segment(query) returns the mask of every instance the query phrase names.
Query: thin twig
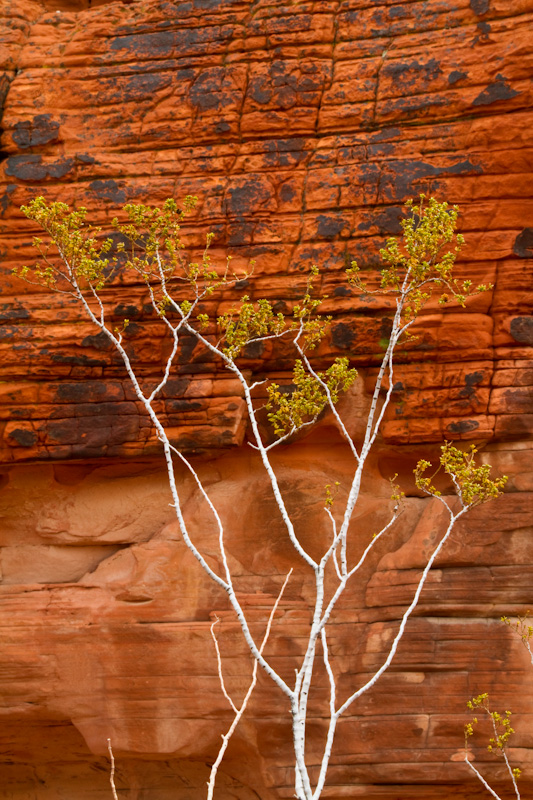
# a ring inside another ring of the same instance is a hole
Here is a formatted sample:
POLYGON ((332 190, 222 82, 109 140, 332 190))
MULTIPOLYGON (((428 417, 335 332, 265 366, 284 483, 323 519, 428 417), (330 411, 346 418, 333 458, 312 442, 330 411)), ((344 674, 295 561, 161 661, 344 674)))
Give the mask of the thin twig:
MULTIPOLYGON (((208 784, 207 800, 212 800, 215 786, 216 776, 219 767, 229 743, 229 741, 245 711, 249 700, 257 682, 258 661, 255 657, 252 674, 252 680, 240 707, 238 710, 226 691, 224 683, 219 649, 214 630, 214 625, 218 620, 217 618, 211 627, 211 633, 215 642, 217 653, 218 673, 224 695, 226 696, 235 712, 235 716, 229 729, 226 734, 222 735, 222 744, 216 759, 212 767, 208 784)), ((259 651, 261 655, 268 640, 270 633, 274 617, 288 582, 293 571, 292 567, 286 576, 270 613, 266 629, 259 651)))
POLYGON ((110 772, 110 783, 114 800, 118 800, 118 797, 116 789, 114 780, 115 768, 115 762, 110 737, 107 740, 109 756, 110 756, 111 767, 110 772))
POLYGON ((215 614, 215 619, 211 625, 210 631, 215 647, 217 659, 217 667, 221 688, 223 693, 235 714, 239 713, 237 708, 227 691, 225 685, 222 668, 222 663, 219 645, 214 629, 216 625, 221 621, 215 614))

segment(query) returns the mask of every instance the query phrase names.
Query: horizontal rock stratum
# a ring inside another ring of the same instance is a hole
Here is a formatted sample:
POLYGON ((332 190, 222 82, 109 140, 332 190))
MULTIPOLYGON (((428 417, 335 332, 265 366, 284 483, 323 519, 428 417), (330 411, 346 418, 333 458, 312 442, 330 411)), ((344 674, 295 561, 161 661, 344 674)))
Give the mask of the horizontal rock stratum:
MULTIPOLYGON (((168 196, 198 195, 198 208, 183 228, 190 257, 201 252, 208 231, 214 232, 213 258, 256 267, 249 293, 288 306, 304 291, 309 264, 319 264, 333 328, 320 356, 347 355, 360 371, 359 383, 341 405, 356 440, 391 310, 386 304, 358 298, 346 286, 342 272, 353 259, 372 270, 387 236, 397 235, 404 202, 422 191, 461 207, 460 227, 466 240, 458 270, 494 288, 468 302, 467 309, 430 307, 416 338, 398 357, 394 401, 373 459, 353 537, 360 548, 384 516, 385 479, 397 472, 408 501, 400 525, 340 611, 331 642, 345 690, 377 668, 415 587, 423 556, 441 522, 436 504, 413 491, 411 471, 419 457, 434 456, 442 439, 476 441, 485 461, 510 477, 504 498, 468 517, 434 570, 392 669, 341 724, 325 796, 440 800, 478 796, 462 761, 465 701, 484 690, 516 716, 514 761, 525 767, 524 794, 532 788, 527 769, 532 738, 531 674, 527 654, 498 619, 531 609, 533 326, 533 0, 249 0, 1 0, 0 5, 0 252, 1 257, 0 348, 1 680, 2 698, 0 798, 49 800, 63 795, 85 800, 109 797, 106 739, 111 736, 117 760, 117 787, 127 796, 153 800, 203 798, 206 775, 229 717, 219 687, 209 630, 214 613, 222 619, 220 639, 233 690, 245 688, 250 666, 225 600, 202 576, 177 536, 158 443, 115 355, 70 302, 13 278, 12 269, 32 260, 31 237, 39 233, 18 209, 36 194, 89 208, 89 218, 103 226, 127 202, 161 203, 168 196)), ((265 480, 246 444, 246 417, 239 387, 217 363, 192 346, 186 349, 163 402, 176 441, 191 456, 229 522, 228 545, 252 619, 264 621, 292 559, 265 480)), ((221 772, 220 797, 273 799, 294 795, 284 702, 263 677, 221 772)), ((303 526, 319 508, 325 483, 349 480, 349 459, 328 417, 279 456, 278 468, 293 511, 303 526)), ((131 345, 145 381, 156 380, 166 346, 146 311, 147 293, 133 281, 117 279, 104 297, 113 319, 135 322, 131 345)), ((290 585, 272 647, 281 669, 290 671, 307 635, 307 575, 301 569, 290 585)), ((182 475, 186 512, 208 550, 209 522, 190 477, 182 475)), ((268 348, 246 354, 250 371, 288 380, 287 364, 268 348)), ((307 531, 311 548, 322 544, 325 529, 315 522, 307 531)), ((488 761, 486 773, 496 781, 503 775, 488 761)), ((231 300, 228 296, 210 307, 213 316, 231 300)))

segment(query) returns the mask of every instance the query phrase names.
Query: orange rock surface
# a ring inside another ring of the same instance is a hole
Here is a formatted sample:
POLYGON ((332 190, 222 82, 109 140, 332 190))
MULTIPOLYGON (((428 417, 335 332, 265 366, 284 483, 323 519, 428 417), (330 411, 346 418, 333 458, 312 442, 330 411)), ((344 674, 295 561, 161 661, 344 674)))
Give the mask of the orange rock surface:
MULTIPOLYGON (((117 760, 117 786, 127 796, 153 800, 202 798, 209 767, 230 717, 219 689, 209 630, 214 613, 221 617, 220 640, 231 690, 245 688, 251 666, 224 598, 205 581, 177 535, 157 441, 114 354, 70 302, 14 279, 10 270, 31 260, 34 229, 18 208, 37 194, 88 207, 90 219, 104 225, 124 202, 159 202, 169 196, 198 195, 198 209, 183 229, 187 248, 193 256, 214 231, 213 257, 257 262, 249 293, 289 304, 301 294, 311 262, 323 267, 324 311, 333 316, 331 336, 320 355, 349 355, 361 378, 340 406, 357 441, 390 311, 386 303, 354 296, 343 280, 343 269, 353 259, 372 270, 385 237, 398 234, 402 204, 421 190, 460 206, 465 245, 459 270, 494 289, 469 301, 466 309, 429 307, 414 342, 398 357, 393 405, 372 461, 353 535, 356 551, 384 517, 388 477, 397 472, 407 498, 407 510, 388 542, 339 609, 330 638, 343 693, 379 667, 441 521, 438 506, 413 491, 412 466, 446 438, 481 442, 483 459, 510 477, 504 497, 469 517, 438 561, 391 670, 351 711, 340 726, 325 796, 421 800, 483 797, 462 763, 464 704, 473 695, 487 690, 498 707, 515 709, 515 761, 525 766, 524 795, 533 783, 527 772, 533 729, 529 658, 498 617, 531 609, 533 298, 533 0, 295 0, 0 0, 0 244, 2 288, 0 307, 0 564, 1 798, 50 800, 64 795, 84 800, 109 797, 106 739, 111 736, 117 760)), ((162 401, 174 438, 192 457, 228 522, 228 547, 250 615, 260 629, 292 560, 264 477, 245 442, 247 420, 238 385, 191 342, 162 401)), ((263 677, 219 777, 221 797, 266 800, 294 795, 286 704, 263 677)), ((308 436, 278 454, 279 470, 298 524, 318 550, 326 535, 319 502, 325 483, 349 481, 350 461, 331 419, 325 417, 308 436)), ((111 318, 135 323, 130 343, 144 381, 155 381, 167 346, 147 314, 143 287, 118 278, 104 296, 111 318)), ((270 646, 272 659, 289 676, 304 645, 308 624, 308 576, 300 569, 291 581, 270 646)), ((190 477, 181 475, 187 517, 213 560, 209 521, 190 477)), ((268 350, 248 353, 248 369, 287 377, 284 357, 268 350)), ((322 692, 318 687, 309 752, 318 754, 322 692)), ((504 774, 490 761, 486 773, 497 783, 504 774)), ((215 315, 232 298, 226 297, 208 309, 215 315)), ((476 764, 489 759, 479 747, 476 764)))

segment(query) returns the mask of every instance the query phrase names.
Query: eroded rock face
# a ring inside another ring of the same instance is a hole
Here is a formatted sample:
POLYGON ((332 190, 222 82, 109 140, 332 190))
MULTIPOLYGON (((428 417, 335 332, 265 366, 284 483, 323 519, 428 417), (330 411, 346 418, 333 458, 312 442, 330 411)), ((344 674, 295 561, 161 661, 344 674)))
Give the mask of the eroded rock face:
MULTIPOLYGON (((460 269, 495 288, 469 302, 467 309, 430 307, 411 346, 398 356, 393 405, 373 458, 354 528, 354 556, 385 517, 389 475, 397 474, 407 497, 405 515, 337 612, 330 643, 343 694, 378 668, 411 596, 425 557, 443 523, 440 506, 413 493, 412 468, 445 438, 482 442, 482 458, 510 478, 505 497, 473 514, 457 532, 433 572, 390 672, 358 703, 339 729, 327 791, 329 797, 471 798, 476 794, 462 762, 463 711, 468 697, 488 690, 498 707, 516 709, 517 758, 526 768, 532 729, 528 656, 498 618, 531 608, 531 494, 533 201, 531 197, 531 81, 533 5, 529 0, 459 0, 376 4, 368 0, 306 2, 34 0, 3 0, 2 18, 0 239, 2 277, 0 386, 2 675, 2 796, 13 798, 108 797, 106 739, 111 737, 117 758, 117 787, 148 799, 203 797, 205 779, 229 716, 219 689, 209 628, 216 613, 230 687, 243 692, 251 667, 224 596, 206 582, 177 534, 157 441, 115 355, 69 302, 13 279, 11 269, 30 260, 32 228, 18 208, 36 194, 88 207, 90 217, 103 225, 125 201, 159 202, 169 196, 199 195, 199 206, 183 230, 190 255, 200 252, 207 230, 215 232, 214 258, 233 255, 236 266, 257 260, 251 294, 290 303, 303 292, 310 262, 326 267, 321 286, 334 325, 320 356, 348 355, 360 369, 360 381, 340 405, 350 432, 358 441, 390 308, 374 298, 355 298, 343 280, 343 268, 353 259, 371 270, 385 237, 398 234, 402 203, 421 190, 460 205, 465 244, 460 269)), ((262 625, 293 559, 264 476, 245 441, 247 423, 238 384, 190 342, 162 402, 175 439, 192 457, 227 522, 229 554, 252 620, 262 625)), ((247 716, 232 744, 220 780, 221 796, 275 798, 293 795, 286 703, 262 677, 247 716)), ((318 553, 328 535, 320 503, 325 483, 349 484, 351 463, 332 420, 326 417, 308 436, 278 454, 279 474, 303 537, 318 553)), ((132 320, 130 346, 146 381, 155 381, 168 346, 147 313, 145 291, 122 275, 105 297, 113 320, 132 320)), ((308 631, 309 575, 296 568, 271 643, 271 657, 290 676, 308 631)), ((215 566, 211 521, 189 475, 179 475, 187 520, 215 566)), ((246 354, 250 370, 288 374, 283 355, 267 349, 246 354)), ((321 689, 315 699, 310 751, 318 754, 321 689)), ((208 308, 213 315, 228 305, 228 296, 208 308)))
MULTIPOLYGON (((223 593, 205 581, 196 562, 183 545, 172 517, 165 474, 153 463, 81 468, 74 465, 13 467, 3 494, 7 509, 2 554, 4 742, 9 790, 24 798, 68 790, 83 798, 98 790, 105 796, 106 740, 111 737, 119 764, 118 787, 143 790, 147 797, 200 795, 220 737, 230 719, 219 687, 209 627, 216 614, 228 688, 237 693, 245 690, 251 669, 238 630, 223 593), (163 759, 160 772, 152 759, 163 759)), ((365 793, 385 799, 393 786, 397 796, 448 796, 471 797, 461 760, 461 730, 465 698, 484 688, 507 707, 519 703, 520 744, 527 745, 529 707, 527 654, 494 616, 494 608, 509 613, 523 610, 529 601, 531 494, 511 492, 499 501, 498 515, 489 505, 474 513, 457 532, 431 576, 391 672, 357 704, 340 727, 330 778, 333 795, 365 793)), ((340 605, 330 635, 330 650, 339 678, 339 695, 361 682, 381 664, 397 627, 397 615, 410 601, 423 564, 445 522, 440 504, 410 495, 402 518, 340 605)), ((295 561, 264 475, 252 452, 240 451, 196 464, 226 525, 228 556, 254 629, 260 631, 282 581, 295 561)), ((292 776, 286 703, 265 677, 261 678, 248 714, 233 743, 222 777, 221 796, 290 796, 292 776)), ((321 499, 325 482, 336 479, 345 487, 350 479, 345 447, 330 426, 278 454, 276 467, 299 534, 313 555, 323 550, 328 534, 321 499)), ((309 575, 298 565, 288 588, 268 652, 275 666, 288 678, 304 647, 309 626, 309 575)), ((354 555, 387 518, 387 483, 392 457, 402 461, 407 482, 409 461, 421 452, 393 453, 387 447, 373 458, 353 529, 354 555)), ((211 566, 220 567, 212 521, 189 475, 178 473, 186 517, 211 566)), ((498 464, 518 452, 499 446, 490 458, 498 464)), ((311 717, 314 730, 325 685, 320 681, 311 717)), ((318 732, 308 746, 318 749, 318 732)))

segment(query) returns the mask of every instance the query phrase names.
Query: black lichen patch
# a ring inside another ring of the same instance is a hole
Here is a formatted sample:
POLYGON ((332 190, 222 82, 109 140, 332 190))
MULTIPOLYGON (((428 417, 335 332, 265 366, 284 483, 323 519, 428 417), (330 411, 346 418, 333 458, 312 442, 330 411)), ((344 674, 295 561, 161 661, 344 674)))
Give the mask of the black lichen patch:
POLYGON ((58 140, 59 136, 59 122, 53 121, 50 114, 38 114, 31 120, 23 121, 15 124, 12 136, 13 142, 23 149, 44 145, 58 140))
POLYGON ((4 341, 6 340, 13 339, 19 335, 20 331, 16 326, 12 325, 4 325, 0 327, 0 341, 4 341))
POLYGON ((141 314, 140 310, 136 305, 120 303, 114 308, 113 312, 114 316, 130 320, 139 317, 141 314))
POLYGON ((24 429, 15 429, 10 432, 9 437, 13 441, 20 446, 25 447, 31 447, 36 444, 38 437, 36 432, 30 430, 24 429))
POLYGON ((283 202, 290 202, 295 198, 296 194, 294 187, 290 183, 286 183, 281 186, 280 191, 280 200, 283 202))
POLYGON ((105 360, 92 358, 84 354, 76 355, 68 355, 60 353, 54 353, 50 356, 53 363, 62 364, 73 366, 102 367, 107 366, 107 362, 105 360))
MULTIPOLYGON (((141 102, 145 101, 152 102, 156 93, 170 84, 170 77, 165 74, 133 72, 135 73, 118 81, 114 79, 106 81, 103 85, 102 91, 105 92, 106 100, 112 100, 119 103, 134 102, 141 102)), ((178 73, 176 80, 181 76, 178 73)))
POLYGON ((92 402, 104 400, 106 397, 106 386, 104 382, 94 381, 80 381, 82 382, 64 383, 59 386, 56 393, 55 399, 57 403, 86 402, 92 402))
POLYGON ((489 11, 490 7, 490 0, 470 0, 469 4, 471 9, 476 15, 481 16, 485 14, 489 11))
POLYGON ((0 306, 0 320, 5 321, 28 319, 30 315, 29 311, 18 302, 13 303, 5 303, 0 306))
POLYGON ((365 232, 376 226, 379 234, 389 236, 395 236, 402 233, 402 228, 401 224, 402 216, 402 208, 399 206, 390 206, 379 210, 371 217, 358 225, 358 230, 365 232))
POLYGON ((475 386, 482 382, 484 375, 482 371, 475 371, 477 372, 466 374, 465 377, 465 386, 459 393, 459 398, 468 398, 475 394, 475 386))
POLYGON ((204 408, 204 404, 200 401, 196 399, 168 399, 165 404, 165 409, 168 414, 174 414, 188 412, 200 411, 204 408))
POLYGON ((240 218, 235 225, 230 225, 228 229, 228 236, 227 240, 228 246, 233 247, 251 244, 255 224, 251 221, 240 218))
POLYGON ((388 63, 384 66, 383 71, 393 82, 396 89, 402 90, 412 89, 416 87, 418 91, 425 88, 443 72, 440 65, 436 59, 432 58, 425 63, 421 62, 416 59, 404 62, 397 60, 388 63))
POLYGON ((516 237, 513 249, 513 253, 521 258, 533 258, 533 228, 526 228, 516 237))
POLYGON ((17 184, 7 184, 4 194, 0 198, 0 216, 4 216, 5 213, 9 207, 11 202, 11 196, 17 188, 17 184))
POLYGON ((7 160, 5 170, 6 175, 12 176, 24 181, 40 181, 49 178, 59 179, 67 175, 74 167, 74 158, 64 158, 52 163, 43 163, 41 155, 27 155, 18 155, 10 156, 7 160))
POLYGON ((124 189, 119 188, 118 184, 112 179, 107 180, 96 180, 89 184, 89 189, 95 193, 97 197, 105 201, 108 201, 114 204, 120 204, 126 202, 126 195, 124 189))
POLYGON ((392 331, 393 321, 388 317, 383 317, 380 324, 379 333, 380 338, 382 341, 387 340, 387 345, 392 331))
POLYGON ((82 341, 81 344, 84 347, 90 347, 99 350, 106 351, 112 349, 112 344, 109 340, 105 333, 101 332, 101 333, 86 336, 82 341))
POLYGON ((227 208, 230 214, 238 216, 247 213, 253 213, 269 198, 270 194, 266 185, 260 178, 251 177, 228 189, 226 202, 227 208))
POLYGON ((341 233, 345 225, 345 222, 342 217, 338 216, 328 215, 323 214, 318 216, 317 221, 317 232, 319 237, 327 239, 333 239, 341 233))
POLYGON ((175 378, 170 378, 166 384, 162 391, 162 396, 165 398, 173 398, 182 397, 185 393, 190 383, 189 379, 182 377, 175 378))
POLYGON ((198 343, 196 338, 191 335, 183 335, 180 340, 181 342, 181 347, 179 353, 178 360, 180 364, 189 364, 192 360, 195 349, 198 343))
POLYGON ((269 103, 273 95, 273 88, 265 76, 254 76, 250 81, 248 88, 248 95, 257 103, 262 105, 269 103))
MULTIPOLYGON (((218 10, 221 4, 221 0, 193 0, 193 7, 199 10, 218 10)), ((237 5, 241 0, 229 0, 229 4, 233 4, 237 5)))
POLYGON ((306 157, 305 144, 305 139, 301 138, 295 138, 293 139, 287 139, 269 140, 266 144, 266 151, 264 157, 266 164, 273 167, 280 166, 293 166, 297 165, 306 157))
POLYGON ((384 128, 376 132, 371 135, 371 142, 381 142, 384 140, 395 139, 400 136, 402 132, 399 128, 395 127, 387 127, 389 128, 384 128))
POLYGON ((491 25, 487 22, 481 21, 477 24, 476 28, 479 34, 479 35, 474 38, 473 43, 477 44, 478 42, 485 43, 490 41, 489 36, 492 30, 491 25))
POLYGON ((216 67, 207 70, 200 74, 191 87, 189 93, 189 98, 192 104, 201 111, 213 110, 214 109, 219 110, 223 108, 227 101, 225 94, 224 80, 226 76, 226 72, 224 68, 220 67, 216 67))
POLYGON ((498 74, 495 81, 487 86, 473 101, 472 105, 476 106, 489 105, 496 102, 504 101, 515 97, 521 93, 511 88, 502 74, 498 74))
POLYGON ((94 157, 87 154, 77 154, 75 157, 77 161, 88 164, 92 164, 96 163, 96 159, 94 157))
POLYGON ((459 81, 467 77, 467 73, 459 70, 453 70, 448 77, 448 84, 453 85, 459 81))
POLYGON ((169 31, 159 31, 150 33, 125 35, 112 40, 110 44, 110 50, 126 50, 133 55, 141 56, 164 57, 171 54, 176 42, 176 34, 169 31))
POLYGON ((388 14, 391 19, 398 19, 396 18, 403 19, 409 17, 409 10, 402 6, 392 6, 389 10, 388 14))
POLYGON ((447 166, 439 167, 423 161, 390 161, 387 165, 387 171, 381 177, 380 181, 383 200, 398 200, 412 195, 414 187, 421 179, 442 177, 452 175, 483 174, 482 166, 472 163, 468 158, 447 166))
POLYGON ((511 336, 518 342, 524 344, 533 345, 533 316, 527 317, 517 317, 511 320, 510 329, 511 336))
POLYGON ((479 427, 479 423, 475 420, 461 420, 455 423, 451 423, 447 426, 447 430, 452 434, 462 434, 470 432, 475 430, 479 427))
POLYGON ((338 286, 334 289, 333 294, 333 296, 338 297, 345 297, 352 296, 353 294, 352 290, 345 286, 338 286))
POLYGON ((355 333, 353 330, 347 323, 337 323, 332 329, 332 342, 335 347, 344 350, 350 350, 356 339, 355 333))

